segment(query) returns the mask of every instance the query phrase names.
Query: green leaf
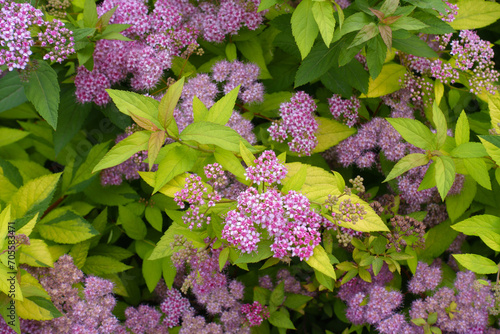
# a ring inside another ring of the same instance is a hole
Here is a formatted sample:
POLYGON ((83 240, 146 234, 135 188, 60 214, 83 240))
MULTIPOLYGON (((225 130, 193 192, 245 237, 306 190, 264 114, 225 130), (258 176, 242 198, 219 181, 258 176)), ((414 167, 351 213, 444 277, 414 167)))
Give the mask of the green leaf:
POLYGON ((435 177, 437 188, 442 200, 444 200, 446 196, 451 188, 455 179, 455 165, 453 161, 450 157, 446 156, 438 156, 433 158, 435 161, 435 177))
POLYGON ((462 111, 457 121, 455 129, 455 136, 456 146, 460 146, 461 144, 468 143, 470 139, 470 129, 468 119, 466 113, 462 111))
POLYGON ((285 299, 284 282, 283 280, 282 282, 275 287, 271 293, 269 301, 269 305, 272 307, 280 307, 283 303, 285 299))
POLYGON ((454 29, 450 25, 449 23, 443 21, 439 18, 432 14, 428 12, 419 11, 413 13, 412 16, 416 19, 421 21, 430 27, 422 29, 419 31, 426 34, 444 34, 453 33, 454 29))
POLYGON ((209 111, 203 103, 198 97, 194 96, 193 99, 193 118, 194 122, 198 122, 205 121, 209 111))
MULTIPOLYGON (((313 297, 301 294, 287 293, 286 298, 283 305, 291 309, 298 310, 302 309, 305 305, 308 302, 313 299, 313 297)), ((316 274, 318 273, 317 271, 316 274)))
POLYGON ((53 210, 48 214, 37 224, 35 228, 43 238, 64 244, 75 244, 89 239, 99 234, 97 230, 83 218, 65 207, 64 207, 53 210))
POLYGON ((158 119, 163 128, 167 129, 172 121, 174 120, 173 113, 174 115, 174 110, 180 98, 183 89, 184 81, 184 76, 177 81, 169 87, 167 91, 160 101, 158 108, 158 119))
POLYGON ((108 256, 120 261, 124 260, 133 256, 135 253, 128 250, 124 248, 118 246, 103 244, 99 244, 99 245, 92 249, 91 251, 91 255, 97 255, 108 256))
POLYGON ((42 240, 30 238, 30 245, 25 245, 21 246, 20 250, 20 254, 19 263, 28 265, 36 267, 53 267, 53 261, 52 256, 46 243, 42 240))
POLYGON ((49 174, 29 181, 15 193, 10 202, 12 206, 11 219, 15 219, 32 216, 38 212, 43 212, 49 205, 61 174, 49 174))
POLYGON ((249 39, 242 41, 237 41, 236 45, 245 58, 247 58, 249 61, 258 65, 260 69, 259 79, 273 79, 267 67, 266 61, 264 56, 264 52, 260 38, 256 36, 249 39))
POLYGON ((0 113, 2 112, 18 106, 26 102, 27 98, 24 91, 24 84, 20 81, 19 74, 15 71, 11 71, 6 73, 0 80, 0 113))
POLYGON ((448 214, 452 222, 456 221, 470 206, 476 194, 477 188, 476 180, 475 182, 470 176, 465 176, 464 183, 461 192, 458 194, 446 197, 446 206, 448 214))
POLYGON ((314 269, 331 278, 336 280, 336 275, 332 265, 331 264, 328 255, 324 249, 321 245, 317 245, 313 250, 313 254, 310 258, 306 260, 306 263, 310 265, 314 269))
POLYGON ((471 142, 466 142, 461 144, 452 150, 450 153, 452 157, 461 158, 477 158, 484 157, 488 155, 484 147, 481 143, 471 142))
POLYGON ((159 152, 162 147, 165 143, 166 135, 165 131, 156 131, 152 133, 151 134, 148 143, 148 169, 151 171, 156 160, 159 152))
POLYGON ((393 38, 393 47, 397 49, 406 53, 414 55, 420 57, 425 57, 429 58, 438 57, 437 53, 431 48, 429 46, 426 42, 414 35, 412 35, 408 38, 403 39, 397 38, 393 38))
POLYGON ((60 88, 55 70, 50 65, 44 61, 38 61, 39 66, 35 71, 31 71, 28 82, 24 83, 25 94, 28 99, 35 107, 38 113, 51 125, 54 130, 57 128, 59 101, 60 103, 60 88))
POLYGON ((204 121, 213 123, 223 125, 227 124, 230 118, 233 113, 234 106, 239 92, 240 86, 238 86, 232 90, 218 101, 211 107, 207 116, 204 121))
POLYGON ((495 216, 491 215, 477 215, 464 220, 458 223, 450 226, 455 230, 463 233, 467 235, 478 236, 481 234, 495 233, 500 234, 500 217, 495 216))
MULTIPOLYGON (((129 91, 123 91, 110 89, 106 89, 107 94, 108 93, 118 109, 122 113, 129 116, 133 114, 136 116, 144 118, 152 122, 160 129, 164 129, 158 119, 159 102, 153 98, 129 91)), ((176 135, 176 133, 169 133, 172 135, 176 135)))
POLYGON ((359 12, 349 16, 344 22, 339 32, 335 33, 333 38, 332 43, 340 40, 343 36, 347 34, 361 29, 365 26, 371 23, 372 21, 370 16, 362 12, 359 12))
POLYGON ((0 129, 0 146, 5 146, 11 144, 20 140, 24 138, 30 134, 29 132, 21 130, 3 127, 1 128, 0 129))
POLYGON ((491 183, 486 164, 482 158, 468 158, 462 160, 465 167, 470 176, 475 180, 482 186, 487 189, 491 190, 491 183))
POLYGON ((250 150, 246 147, 242 141, 239 144, 240 150, 240 154, 247 167, 254 166, 255 166, 256 163, 255 162, 256 158, 250 150))
POLYGON ((473 254, 453 254, 453 256, 459 264, 467 269, 479 274, 494 274, 498 272, 499 268, 497 264, 491 260, 485 257, 479 255, 473 254))
POLYGON ((353 42, 350 44, 348 48, 352 48, 356 46, 360 45, 375 37, 379 34, 379 30, 377 26, 374 22, 372 22, 362 28, 356 35, 354 38, 353 42))
POLYGON ((163 218, 161 212, 159 208, 155 206, 151 207, 152 206, 147 206, 145 210, 145 215, 146 219, 150 224, 151 226, 157 230, 157 231, 162 232, 163 220, 163 218))
POLYGON ((437 148, 437 142, 436 135, 431 132, 425 125, 418 121, 413 119, 399 118, 388 118, 387 120, 401 135, 406 141, 420 148, 427 150, 433 150, 437 148))
POLYGON ((117 273, 125 271, 133 267, 123 264, 125 263, 120 262, 113 258, 104 256, 89 256, 86 261, 82 269, 83 272, 88 275, 99 275, 117 273))
POLYGON ((150 250, 145 257, 147 259, 142 262, 142 271, 143 277, 150 292, 153 292, 162 276, 163 265, 162 267, 163 259, 151 260, 147 260, 153 250, 150 250))
POLYGON ((265 241, 261 241, 258 245, 257 251, 254 253, 243 253, 239 254, 238 258, 234 262, 234 264, 247 263, 256 263, 268 258, 272 256, 273 254, 270 247, 273 241, 269 240, 263 240, 265 241))
POLYGON ((382 37, 378 36, 372 39, 367 43, 366 52, 366 59, 370 74, 371 78, 376 78, 380 73, 386 58, 387 50, 388 49, 382 37))
POLYGON ((490 248, 499 253, 500 249, 500 234, 492 232, 487 232, 489 233, 480 233, 479 236, 484 243, 490 248))
POLYGON ((330 48, 326 47, 324 43, 317 43, 300 65, 295 76, 295 81, 294 86, 298 87, 313 81, 322 76, 329 71, 329 69, 336 65, 338 61, 338 56, 340 51, 338 47, 332 47, 330 48))
POLYGON ((400 30, 398 29, 411 30, 420 30, 429 27, 428 25, 415 18, 406 16, 402 16, 397 20, 393 23, 389 25, 393 31, 400 30))
POLYGON ((283 186, 281 190, 282 193, 286 194, 291 190, 300 191, 305 182, 307 174, 307 165, 302 165, 298 171, 298 172, 294 173, 291 177, 286 179, 286 182, 283 182, 283 186))
POLYGON ((489 116, 490 114, 491 119, 491 123, 492 129, 496 129, 499 134, 500 132, 500 99, 497 93, 496 95, 487 94, 488 100, 489 116))
POLYGON ((171 257, 166 257, 162 259, 162 261, 163 277, 168 288, 171 289, 177 273, 176 267, 174 265, 171 259, 171 257))
POLYGON ((147 229, 146 225, 143 220, 127 207, 123 206, 118 206, 119 213, 118 215, 117 224, 122 225, 123 229, 124 229, 126 234, 132 239, 137 240, 142 240, 146 237, 147 229))
POLYGON ((272 313, 271 314, 268 320, 271 324, 279 328, 294 329, 296 329, 293 324, 288 313, 285 308, 280 308, 279 310, 272 313))
POLYGON ((133 133, 129 136, 117 143, 102 159, 94 168, 92 171, 94 173, 97 171, 115 166, 123 162, 128 159, 134 154, 140 151, 147 150, 148 148, 148 144, 151 132, 149 131, 138 131, 133 133))
POLYGON ((229 254, 229 248, 225 248, 220 252, 218 262, 219 260, 219 270, 222 271, 228 260, 229 254))
POLYGON ((436 133, 437 147, 438 149, 442 147, 444 144, 446 140, 447 136, 447 124, 446 119, 443 113, 439 107, 436 101, 434 101, 433 106, 433 122, 436 129, 436 133))
POLYGON ((234 153, 228 151, 217 147, 214 152, 214 156, 217 162, 225 169, 243 181, 245 178, 245 169, 242 165, 240 160, 234 155, 234 153))
POLYGON ((312 12, 315 20, 318 27, 323 40, 326 46, 329 47, 333 37, 335 25, 336 22, 333 13, 333 4, 329 1, 321 1, 323 2, 314 1, 312 8, 312 12))
POLYGON ((278 0, 261 0, 257 12, 260 12, 278 4, 278 0))
POLYGON ((337 121, 326 118, 321 117, 317 117, 316 119, 318 123, 318 129, 316 133, 316 137, 318 140, 318 145, 314 148, 313 153, 317 153, 322 152, 336 145, 356 132, 356 128, 351 128, 337 121))
POLYGON ((306 57, 310 51, 319 32, 319 29, 315 21, 312 10, 313 4, 313 0, 302 0, 295 9, 292 15, 291 21, 292 33, 294 37, 301 54, 302 60, 306 57))
POLYGON ((481 141, 487 152, 497 165, 500 165, 500 136, 483 135, 479 136, 479 137, 481 141))
POLYGON ((227 59, 232 62, 233 61, 237 59, 237 49, 235 44, 231 42, 226 45, 225 52, 227 59))
POLYGON ((95 27, 98 20, 97 8, 96 7, 95 0, 85 0, 83 14, 83 20, 85 27, 87 27, 91 28, 95 27))
MULTIPOLYGON (((173 149, 169 150, 163 160, 159 162, 158 169, 155 175, 154 193, 155 192, 159 191, 162 187, 176 176, 190 170, 194 165, 200 153, 200 152, 184 145, 176 145, 173 149)), ((196 125, 200 123, 192 123, 196 125)))
POLYGON ((424 237, 425 237, 425 247, 422 249, 417 248, 418 258, 423 260, 426 259, 434 259, 438 257, 445 252, 458 235, 458 232, 450 228, 451 220, 447 219, 449 220, 444 221, 428 230, 424 237))
POLYGON ((174 249, 172 249, 171 245, 174 240, 175 235, 180 235, 185 237, 188 241, 192 242, 195 248, 203 247, 205 246, 204 239, 205 235, 199 232, 190 230, 189 228, 180 225, 176 223, 177 224, 172 224, 158 242, 151 255, 148 259, 153 260, 170 256, 174 253, 174 249))
POLYGON ((240 151, 239 144, 241 140, 245 146, 251 151, 255 152, 258 151, 254 148, 242 137, 234 130, 226 126, 209 122, 200 122, 196 123, 192 123, 185 128, 179 136, 180 140, 185 141, 194 141, 200 144, 210 144, 218 146, 229 151, 236 152, 240 151))
POLYGON ((430 159, 427 155, 418 153, 414 153, 406 156, 399 160, 393 168, 389 174, 383 182, 387 182, 393 179, 411 169, 420 166, 422 166, 428 163, 430 159))
POLYGON ((406 69, 404 66, 392 63, 388 64, 385 64, 376 79, 369 78, 369 85, 368 92, 360 96, 361 98, 366 97, 377 97, 389 94, 395 92, 401 88, 401 84, 400 79, 403 79, 406 69))
POLYGON ((449 24, 456 30, 466 30, 482 28, 491 24, 498 20, 500 17, 500 4, 491 1, 471 0, 461 0, 459 4, 458 14, 455 17, 454 21, 449 24))
POLYGON ((124 182, 120 186, 107 187, 103 187, 100 182, 100 180, 96 179, 86 188, 84 190, 85 195, 88 197, 90 202, 102 204, 112 206, 119 205, 123 205, 134 201, 139 199, 139 195, 135 191, 128 183, 124 182))

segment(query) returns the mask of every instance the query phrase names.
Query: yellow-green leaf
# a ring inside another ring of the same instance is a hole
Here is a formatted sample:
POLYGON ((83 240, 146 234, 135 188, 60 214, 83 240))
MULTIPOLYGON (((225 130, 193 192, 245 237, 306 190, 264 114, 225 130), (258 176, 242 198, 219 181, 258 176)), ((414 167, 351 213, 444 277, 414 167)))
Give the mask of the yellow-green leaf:
POLYGON ((466 30, 482 28, 491 24, 498 20, 500 17, 500 4, 491 1, 471 0, 461 0, 458 4, 458 13, 455 18, 450 24, 455 30, 466 30))
POLYGON ((352 135, 356 132, 356 128, 350 128, 346 125, 331 119, 321 117, 317 117, 316 119, 318 123, 318 129, 316 133, 315 132, 318 142, 317 146, 314 148, 313 153, 317 153, 322 152, 336 145, 340 142, 352 135))
POLYGON ((321 245, 317 245, 313 251, 313 255, 308 259, 306 261, 312 268, 333 279, 336 280, 336 276, 335 271, 325 250, 321 245))
POLYGON ((303 60, 309 53, 319 32, 312 10, 313 4, 313 0, 302 0, 295 9, 292 15, 291 21, 292 33, 301 54, 303 60))
POLYGON ((369 82, 368 93, 360 96, 362 98, 366 98, 377 97, 389 94, 401 89, 401 85, 400 78, 401 80, 406 72, 406 68, 398 64, 390 63, 383 66, 381 72, 377 78, 373 80, 370 76, 369 82))
POLYGON ((498 265, 494 262, 486 257, 474 254, 453 254, 453 256, 457 261, 460 264, 467 269, 479 274, 494 274, 498 272, 498 265))

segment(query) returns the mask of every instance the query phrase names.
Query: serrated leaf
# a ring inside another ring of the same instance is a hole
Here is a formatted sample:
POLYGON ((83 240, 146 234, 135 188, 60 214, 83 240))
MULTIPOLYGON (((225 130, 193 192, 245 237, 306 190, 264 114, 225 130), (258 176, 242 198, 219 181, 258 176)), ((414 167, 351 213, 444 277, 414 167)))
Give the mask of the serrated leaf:
POLYGON ((301 86, 309 82, 313 81, 322 76, 329 71, 329 69, 337 64, 340 51, 338 47, 333 47, 329 48, 323 43, 317 43, 310 51, 300 65, 295 76, 295 81, 294 86, 297 87, 301 86))
POLYGON ((483 135, 479 137, 483 145, 490 156, 495 162, 498 165, 500 165, 500 136, 498 135, 494 136, 490 135, 483 135))
POLYGON ((485 257, 479 255, 473 254, 453 254, 453 256, 458 263, 467 269, 479 274, 494 274, 498 272, 499 268, 497 264, 491 260, 485 257))
POLYGON ((484 157, 488 155, 484 147, 481 143, 471 142, 467 142, 459 145, 453 149, 450 153, 452 157, 461 158, 477 158, 484 157))
POLYGON ((271 324, 279 328, 292 329, 296 329, 292 322, 288 313, 284 308, 279 309, 279 310, 272 313, 271 314, 268 320, 271 324))
POLYGON ((300 191, 305 182, 307 174, 307 165, 302 165, 298 171, 298 172, 294 173, 291 177, 286 179, 286 181, 282 183, 283 185, 282 190, 281 188, 282 193, 286 194, 287 193, 291 190, 300 191))
POLYGON ((310 51, 319 32, 319 29, 315 21, 312 11, 313 1, 311 0, 302 0, 295 9, 292 15, 291 21, 292 33, 294 37, 301 54, 302 60, 306 57, 310 51))
POLYGON ((467 235, 479 236, 479 234, 486 234, 491 232, 500 234, 500 217, 495 216, 491 215, 478 215, 466 219, 458 223, 450 226, 455 230, 463 233, 467 235))
POLYGON ((400 29, 409 30, 420 30, 429 27, 428 25, 415 18, 407 16, 402 16, 404 17, 401 17, 389 26, 395 31, 400 29))
POLYGON ((194 165, 200 153, 200 152, 186 146, 178 145, 169 151, 163 160, 159 162, 158 169, 155 174, 154 192, 158 191, 166 184, 176 176, 190 170, 194 165))
POLYGON ((470 176, 465 176, 464 183, 461 192, 458 194, 446 197, 446 206, 448 214, 452 222, 457 220, 470 206, 476 194, 477 188, 476 180, 475 182, 470 176))
POLYGON ((19 75, 16 71, 12 71, 6 73, 0 80, 0 114, 2 112, 18 106, 26 102, 27 98, 25 94, 23 84, 20 80, 19 75))
POLYGON ((134 154, 140 151, 147 150, 150 137, 151 133, 150 131, 138 131, 133 133, 119 142, 114 146, 111 149, 94 168, 92 171, 94 173, 97 171, 115 166, 123 162, 128 159, 134 154))
POLYGON ((19 263, 24 264, 35 267, 53 267, 53 260, 47 244, 42 240, 30 238, 30 245, 22 245, 19 251, 20 252, 19 263))
POLYGON ((450 157, 446 156, 439 156, 432 158, 436 160, 435 161, 435 177, 437 189, 443 201, 451 188, 455 179, 455 165, 453 161, 450 157))
POLYGON ((458 13, 450 24, 455 30, 478 29, 489 25, 500 19, 500 4, 491 1, 471 0, 462 0, 459 4, 458 13))
POLYGON ((264 52, 263 47, 261 43, 261 39, 256 36, 245 40, 235 42, 236 45, 245 58, 247 58, 249 61, 258 65, 260 69, 259 79, 273 79, 267 67, 266 60, 264 56, 264 52))
POLYGON ((148 143, 148 166, 149 170, 151 170, 154 164, 159 152, 161 148, 165 143, 166 135, 165 131, 158 131, 151 133, 148 143))
POLYGON ((61 207, 52 211, 43 218, 36 226, 36 231, 38 231, 43 238, 64 244, 75 244, 89 239, 100 233, 92 227, 93 226, 80 216, 65 207, 61 207))
POLYGON ((150 224, 155 229, 160 232, 162 231, 163 222, 163 218, 160 209, 155 206, 154 207, 148 206, 147 206, 145 210, 145 215, 146 219, 150 224))
POLYGON ((146 236, 147 232, 147 228, 143 220, 133 212, 127 207, 123 206, 118 206, 118 218, 117 223, 122 226, 126 234, 131 238, 135 240, 143 240, 146 236))
POLYGON ((49 205, 61 174, 49 174, 29 181, 15 193, 10 202, 12 206, 11 218, 14 219, 33 215, 40 211, 44 211, 49 205))
POLYGON ((179 136, 180 140, 185 141, 194 141, 200 144, 215 145, 232 152, 240 152, 239 144, 241 140, 250 151, 256 152, 257 150, 250 145, 245 139, 234 130, 226 126, 209 122, 199 122, 197 123, 192 123, 185 128, 179 136))
POLYGON ((219 270, 222 271, 228 260, 229 254, 229 248, 225 248, 220 252, 218 261, 219 263, 219 270))
POLYGON ((333 4, 329 1, 325 1, 319 2, 317 1, 313 3, 312 10, 313 15, 323 40, 326 46, 329 47, 333 37, 335 25, 336 22, 333 13, 333 4))
POLYGON ((227 94, 215 103, 210 109, 206 118, 204 121, 211 122, 216 124, 223 125, 227 124, 230 118, 233 113, 234 106, 239 92, 240 85, 233 89, 227 94))
POLYGON ((306 263, 310 265, 314 269, 331 278, 336 280, 336 275, 332 265, 331 264, 326 252, 321 245, 317 245, 313 251, 313 255, 306 260, 306 263))
POLYGON ((104 256, 89 256, 87 259, 85 264, 82 270, 85 274, 90 275, 97 275, 117 273, 125 271, 132 268, 132 267, 121 262, 113 258, 104 256))
POLYGON ((98 15, 95 0, 85 0, 84 4, 83 13, 83 20, 85 27, 87 27, 91 28, 95 27, 98 21, 98 15))
POLYGON ((367 25, 366 25, 357 33, 352 42, 349 46, 348 48, 352 48, 354 47, 362 44, 373 38, 379 34, 379 30, 377 26, 374 22, 372 22, 367 25))
POLYGON ((58 111, 60 99, 60 87, 57 78, 57 74, 53 68, 49 64, 44 61, 38 61, 39 66, 35 71, 31 71, 28 81, 24 83, 25 94, 28 100, 33 103, 38 113, 51 125, 54 130, 57 128, 58 116, 58 111))
POLYGON ((163 128, 168 128, 170 124, 173 120, 173 116, 174 110, 180 98, 183 89, 184 81, 184 76, 177 81, 169 87, 167 91, 160 101, 158 108, 158 119, 163 128))
POLYGON ((186 227, 178 224, 172 224, 164 234, 154 249, 151 255, 148 259, 153 260, 170 256, 174 253, 174 249, 172 249, 171 245, 174 240, 175 235, 181 235, 185 237, 188 241, 192 242, 194 247, 197 248, 205 246, 204 240, 204 236, 201 232, 193 231, 186 227))
POLYGON ((270 240, 264 240, 259 243, 257 247, 258 247, 256 251, 251 253, 243 253, 239 254, 237 259, 233 262, 234 264, 251 263, 256 263, 268 258, 272 256, 273 254, 270 247, 273 241, 270 240))
MULTIPOLYGON (((470 139, 470 131, 469 122, 466 113, 462 111, 457 121, 455 129, 455 136, 456 146, 458 146, 465 143, 468 143, 470 139)), ((490 114, 491 116, 491 111, 490 114)))
POLYGON ((377 78, 375 79, 370 78, 369 81, 368 93, 360 96, 361 98, 366 97, 377 97, 389 94, 401 89, 401 85, 400 78, 401 80, 406 72, 406 68, 401 65, 390 63, 383 66, 381 71, 377 78))
POLYGON ((337 121, 322 117, 317 117, 316 119, 318 123, 318 129, 316 132, 316 136, 318 143, 314 149, 312 153, 317 153, 322 152, 336 145, 356 132, 356 128, 351 128, 337 121))
POLYGON ((214 156, 217 162, 225 169, 243 181, 245 178, 245 169, 242 165, 240 160, 234 155, 234 153, 228 151, 217 147, 214 152, 214 156))
POLYGON ((437 148, 437 142, 436 135, 431 132, 425 125, 418 121, 413 119, 399 118, 390 118, 386 120, 400 133, 400 134, 406 141, 420 148, 427 150, 433 150, 437 148))
POLYGON ((147 260, 152 251, 151 249, 145 257, 145 259, 142 264, 142 273, 147 286, 149 291, 153 292, 158 283, 162 276, 163 266, 162 267, 163 259, 151 260, 147 260))
POLYGON ((447 136, 447 123, 443 113, 439 107, 436 101, 434 101, 433 106, 433 121, 436 128, 436 132, 437 148, 441 148, 444 144, 446 140, 447 136))
POLYGON ((491 232, 485 233, 480 233, 478 234, 482 241, 490 248, 499 253, 500 249, 500 234, 496 233, 489 231, 491 232))
POLYGON ((485 188, 491 190, 491 183, 488 171, 486 164, 482 158, 468 158, 462 160, 465 167, 470 176, 478 183, 485 188))
MULTIPOLYGON (((366 59, 370 74, 371 78, 376 78, 380 73, 383 67, 386 57, 388 47, 386 42, 383 38, 383 36, 377 36, 377 37, 368 41, 366 49, 366 59)), ((391 38, 391 46, 392 44, 392 36, 391 38)), ((363 93, 367 93, 366 89, 363 93)))
POLYGON ((427 155, 419 153, 414 153, 406 156, 399 160, 393 168, 389 174, 383 182, 387 182, 393 179, 411 169, 420 166, 422 166, 428 163, 430 159, 427 155))
POLYGON ((438 54, 431 48, 429 46, 426 42, 422 40, 415 35, 411 35, 410 37, 406 38, 394 38, 392 46, 398 50, 402 51, 406 53, 414 55, 418 57, 425 57, 429 58, 438 57, 438 54))

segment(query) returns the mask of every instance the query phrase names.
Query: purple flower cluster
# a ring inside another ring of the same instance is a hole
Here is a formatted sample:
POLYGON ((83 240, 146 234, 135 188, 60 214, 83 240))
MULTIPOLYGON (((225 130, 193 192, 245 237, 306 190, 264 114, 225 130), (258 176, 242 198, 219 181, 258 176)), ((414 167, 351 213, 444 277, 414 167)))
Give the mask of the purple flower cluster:
POLYGON ((236 60, 232 62, 222 60, 214 65, 212 68, 212 77, 216 82, 224 84, 223 89, 224 94, 228 93, 239 85, 241 86, 238 96, 244 103, 262 102, 263 100, 264 88, 262 84, 256 81, 260 74, 260 69, 256 64, 250 63, 244 63, 236 60))
POLYGON ((369 122, 362 125, 359 129, 357 134, 346 139, 336 146, 337 160, 345 167, 355 164, 360 168, 368 168, 374 165, 378 158, 377 151, 381 150, 387 158, 392 161, 397 161, 405 156, 407 145, 402 140, 402 138, 396 130, 384 119, 376 117, 369 122))
POLYGON ((441 283, 442 275, 442 271, 440 267, 436 266, 430 266, 423 262, 418 262, 417 268, 415 274, 411 279, 408 284, 408 288, 410 292, 416 294, 424 292, 428 290, 433 290, 441 283))
POLYGON ((353 96, 349 99, 342 99, 340 95, 335 94, 328 100, 330 111, 335 119, 339 120, 343 120, 349 127, 356 125, 359 119, 358 112, 359 107, 360 109, 360 100, 353 96))
POLYGON ((315 133, 318 129, 318 124, 314 117, 314 114, 317 107, 313 99, 306 92, 299 91, 291 98, 290 102, 281 103, 280 112, 281 120, 273 123, 268 129, 272 139, 279 142, 284 142, 289 136, 292 139, 287 144, 292 152, 296 152, 300 155, 311 155, 311 153, 317 145, 317 140, 315 133))
MULTIPOLYGON (((98 14, 101 15, 118 6, 109 23, 133 25, 123 33, 134 41, 119 41, 101 40, 97 42, 94 54, 94 68, 91 73, 79 68, 75 81, 77 88, 76 95, 79 102, 93 102, 102 106, 110 101, 101 97, 106 94, 104 90, 114 84, 124 80, 131 74, 131 87, 136 91, 150 90, 158 84, 165 70, 170 69, 173 56, 187 57, 198 49, 197 39, 201 34, 206 40, 222 42, 227 34, 235 34, 243 25, 252 30, 257 28, 262 22, 263 12, 257 13, 259 0, 247 0, 241 1, 229 0, 221 1, 218 5, 207 2, 196 5, 186 0, 158 0, 150 13, 145 2, 140 0, 106 0, 98 6, 98 14), (94 77, 98 78, 100 85, 96 86, 94 77)), ((262 100, 263 90, 262 85, 254 83, 259 72, 235 61, 229 66, 234 68, 229 80, 236 86, 241 83, 243 87, 240 98, 245 102, 262 100), (248 78, 253 76, 256 78, 234 84, 242 78, 248 78)))
POLYGON ((61 62, 69 55, 75 52, 72 34, 64 25, 60 20, 54 20, 51 22, 47 22, 42 19, 43 13, 39 10, 27 3, 18 3, 6 0, 0 0, 0 66, 6 65, 9 70, 26 68, 30 60, 30 55, 32 54, 31 47, 38 43, 42 48, 46 48, 48 52, 43 58, 53 61, 61 62), (42 30, 38 35, 38 41, 32 38, 30 31, 31 26, 37 26, 42 30))
MULTIPOLYGON (((455 59, 455 66, 460 70, 470 74, 469 83, 471 93, 478 94, 484 89, 494 95, 497 89, 494 83, 497 81, 500 75, 494 68, 495 63, 493 62, 494 52, 490 43, 481 39, 476 32, 469 30, 462 30, 459 34, 459 38, 451 41, 451 49, 450 53, 455 59)), ((439 59, 435 59, 431 65, 431 75, 444 82, 449 82, 454 83, 459 77, 459 73, 457 69, 439 59)), ((450 39, 449 34, 442 44, 443 46, 450 39)))
MULTIPOLYGON (((409 313, 412 319, 426 319, 430 313, 437 313, 437 321, 434 325, 443 331, 461 334, 472 333, 483 333, 488 324, 488 308, 493 305, 493 295, 490 290, 490 286, 481 284, 476 281, 474 273, 470 272, 458 272, 454 285, 455 290, 447 287, 443 287, 438 290, 431 296, 426 297, 424 300, 419 299, 413 302, 409 313)), ((424 333, 422 328, 417 328, 416 333, 424 333)))
MULTIPOLYGON (((148 164, 143 162, 147 157, 147 151, 140 151, 131 156, 131 157, 122 163, 113 167, 108 168, 103 170, 100 176, 102 185, 120 185, 123 181, 124 177, 127 180, 133 180, 141 178, 138 173, 140 171, 148 171, 148 164)), ((121 134, 115 139, 115 143, 118 143, 132 134, 136 129, 136 127, 132 126, 126 129, 125 133, 121 134)))

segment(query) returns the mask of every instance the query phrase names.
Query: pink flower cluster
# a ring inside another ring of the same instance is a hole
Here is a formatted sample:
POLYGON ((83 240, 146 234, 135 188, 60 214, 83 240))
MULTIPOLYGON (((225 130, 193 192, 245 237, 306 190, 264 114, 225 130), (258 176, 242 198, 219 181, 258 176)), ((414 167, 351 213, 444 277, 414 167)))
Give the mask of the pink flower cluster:
POLYGON ((285 195, 281 195, 277 190, 272 188, 263 193, 259 194, 255 188, 250 187, 238 196, 238 204, 236 209, 228 212, 222 233, 222 237, 227 240, 229 244, 236 247, 246 254, 257 250, 257 246, 263 235, 262 229, 273 241, 271 248, 275 257, 282 259, 292 256, 298 256, 300 260, 307 259, 313 254, 313 250, 321 240, 320 228, 324 221, 323 217, 310 207, 310 202, 306 197, 299 193, 292 191, 285 195))
POLYGON ((289 147, 292 152, 296 152, 300 155, 311 155, 312 150, 317 146, 317 139, 314 134, 318 128, 318 124, 314 117, 314 113, 316 109, 316 105, 313 99, 305 92, 299 91, 291 98, 290 102, 282 103, 280 107, 280 112, 281 120, 272 124, 268 129, 272 139, 279 142, 284 142, 289 136, 292 140, 288 143, 289 147))
POLYGON ((258 301, 255 301, 251 304, 245 304, 241 306, 241 311, 245 316, 251 327, 255 326, 259 326, 263 321, 269 317, 269 312, 266 306, 262 306, 258 301))
POLYGON ((274 151, 268 150, 262 153, 254 162, 257 166, 251 166, 247 167, 245 175, 247 180, 250 180, 258 185, 262 183, 270 185, 276 183, 281 183, 281 180, 285 178, 287 171, 286 167, 278 160, 274 151))
POLYGON ((14 69, 24 69, 29 62, 29 58, 32 53, 31 49, 36 43, 31 35, 30 26, 38 26, 43 31, 38 34, 38 43, 43 48, 47 48, 48 52, 43 58, 59 62, 67 58, 68 55, 74 53, 72 32, 67 29, 61 21, 55 19, 51 22, 47 22, 42 19, 43 13, 39 10, 27 3, 18 3, 6 0, 0 0, 0 66, 6 65, 10 72, 14 69))
POLYGON ((360 107, 360 100, 353 96, 349 99, 342 99, 340 95, 335 94, 328 100, 330 111, 335 119, 344 121, 346 125, 350 127, 354 126, 358 121, 358 110, 360 107))

